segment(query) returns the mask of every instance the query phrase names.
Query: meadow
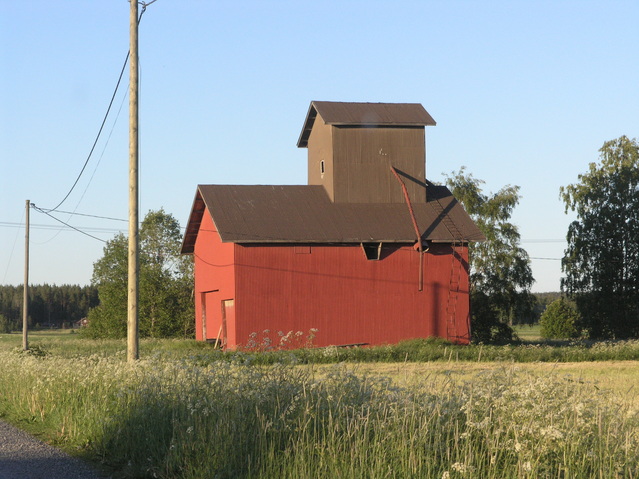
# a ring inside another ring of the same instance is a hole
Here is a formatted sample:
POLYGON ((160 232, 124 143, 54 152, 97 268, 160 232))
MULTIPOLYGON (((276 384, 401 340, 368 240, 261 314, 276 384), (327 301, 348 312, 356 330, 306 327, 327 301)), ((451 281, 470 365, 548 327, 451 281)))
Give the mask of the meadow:
POLYGON ((332 477, 355 478, 632 478, 639 477, 639 403, 635 394, 639 381, 639 362, 631 358, 639 349, 639 342, 589 344, 484 346, 458 347, 439 341, 415 341, 393 347, 330 350, 221 353, 194 341, 141 341, 142 360, 132 365, 125 362, 124 341, 91 341, 66 332, 33 334, 31 355, 19 352, 20 335, 0 335, 0 416, 50 442, 107 468, 118 477, 205 478, 303 478, 332 477), (566 347, 571 353, 551 352, 566 347), (543 356, 533 352, 548 349, 543 356))

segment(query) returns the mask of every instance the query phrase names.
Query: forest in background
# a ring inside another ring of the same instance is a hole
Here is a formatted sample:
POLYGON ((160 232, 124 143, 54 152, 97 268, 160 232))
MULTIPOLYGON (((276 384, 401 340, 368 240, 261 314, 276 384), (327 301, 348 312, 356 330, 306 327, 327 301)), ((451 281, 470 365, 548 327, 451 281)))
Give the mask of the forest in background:
MULTIPOLYGON (((64 285, 29 285, 29 323, 31 327, 40 328, 55 328, 72 327, 73 323, 87 317, 89 310, 99 305, 98 290, 95 286, 64 285)), ((21 328, 22 322, 23 286, 0 285, 0 313, 13 331, 21 328)), ((548 292, 546 293, 532 293, 535 299, 533 312, 532 316, 525 318, 516 318, 513 324, 532 324, 537 323, 546 306, 562 295, 558 292, 548 292)))
MULTIPOLYGON (((29 285, 29 326, 37 328, 56 328, 71 327, 76 322, 86 317, 89 310, 99 304, 97 288, 92 286, 68 285, 56 285, 42 284, 42 285, 29 285)), ((0 290, 0 315, 12 330, 20 329, 22 324, 23 286, 1 285, 0 290)))

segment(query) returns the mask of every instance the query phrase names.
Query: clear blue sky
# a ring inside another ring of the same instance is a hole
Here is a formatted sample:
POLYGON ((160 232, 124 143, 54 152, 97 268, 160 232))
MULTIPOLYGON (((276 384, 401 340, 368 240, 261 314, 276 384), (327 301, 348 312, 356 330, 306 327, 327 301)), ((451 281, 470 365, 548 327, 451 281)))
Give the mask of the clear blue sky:
MULTIPOLYGON (((140 25, 141 105, 141 214, 163 207, 185 226, 197 184, 306 184, 306 151, 295 146, 311 100, 422 103, 438 124, 427 129, 427 177, 432 181, 443 181, 442 173, 465 167, 492 192, 507 184, 521 186, 521 201, 514 214, 537 281, 533 291, 558 291, 561 273, 559 260, 563 253, 569 221, 558 195, 559 186, 573 183, 597 156, 603 142, 623 135, 639 137, 639 3, 635 1, 341 1, 197 1, 158 0, 147 8, 140 25)), ((45 209, 55 206, 68 191, 84 163, 104 115, 128 49, 129 4, 126 0, 0 1, 0 284, 22 284, 23 272, 25 199, 45 209)), ((128 69, 103 135, 81 181, 60 210, 126 219, 128 191, 128 69)), ((104 244, 71 230, 58 230, 56 221, 31 210, 31 283, 90 283, 93 262, 101 257, 104 244)), ((59 218, 106 241, 125 223, 64 214, 59 218)))

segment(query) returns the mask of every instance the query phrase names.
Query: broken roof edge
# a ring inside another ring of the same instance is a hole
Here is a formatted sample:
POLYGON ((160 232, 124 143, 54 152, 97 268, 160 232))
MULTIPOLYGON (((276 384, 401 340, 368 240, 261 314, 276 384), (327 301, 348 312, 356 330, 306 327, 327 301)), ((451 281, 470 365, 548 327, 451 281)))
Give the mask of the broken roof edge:
POLYGON ((381 126, 386 127, 414 127, 435 126, 436 122, 426 110, 421 103, 387 103, 311 101, 304 124, 296 145, 301 148, 307 147, 310 134, 317 116, 321 116, 326 124, 341 126, 347 125, 369 127, 381 126))

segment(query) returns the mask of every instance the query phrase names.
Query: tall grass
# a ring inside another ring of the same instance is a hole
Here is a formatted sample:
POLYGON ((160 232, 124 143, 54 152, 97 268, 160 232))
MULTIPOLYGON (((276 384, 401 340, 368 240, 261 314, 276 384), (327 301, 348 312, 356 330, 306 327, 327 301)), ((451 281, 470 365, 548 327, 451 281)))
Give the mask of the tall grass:
MULTIPOLYGON (((594 342, 590 341, 521 341, 503 345, 455 345, 438 338, 405 340, 397 344, 368 347, 341 348, 337 347, 288 349, 278 349, 276 341, 260 343, 259 347, 249 350, 221 352, 209 344, 192 340, 165 340, 143 339, 140 343, 141 356, 173 361, 188 358, 190 362, 204 366, 221 361, 238 363, 267 365, 279 363, 300 364, 332 364, 344 362, 429 362, 433 361, 536 362, 568 362, 626 360, 639 360, 639 340, 594 342)), ((95 340, 82 338, 77 335, 59 331, 46 333, 41 332, 32 334, 31 345, 44 350, 57 357, 78 358, 93 354, 105 357, 122 357, 125 353, 126 343, 122 340, 95 340)), ((0 351, 9 350, 21 344, 21 336, 16 334, 6 335, 0 334, 0 351)))
POLYGON ((400 386, 385 378, 363 376, 339 365, 320 371, 311 366, 278 365, 248 365, 243 361, 226 360, 197 365, 188 360, 145 359, 130 365, 117 356, 91 356, 82 358, 38 357, 0 351, 0 411, 14 420, 21 418, 56 431, 56 441, 68 448, 78 448, 126 477, 241 478, 393 477, 402 478, 537 478, 639 477, 639 415, 633 406, 586 382, 522 372, 511 366, 460 383, 448 377, 429 377, 400 386))

